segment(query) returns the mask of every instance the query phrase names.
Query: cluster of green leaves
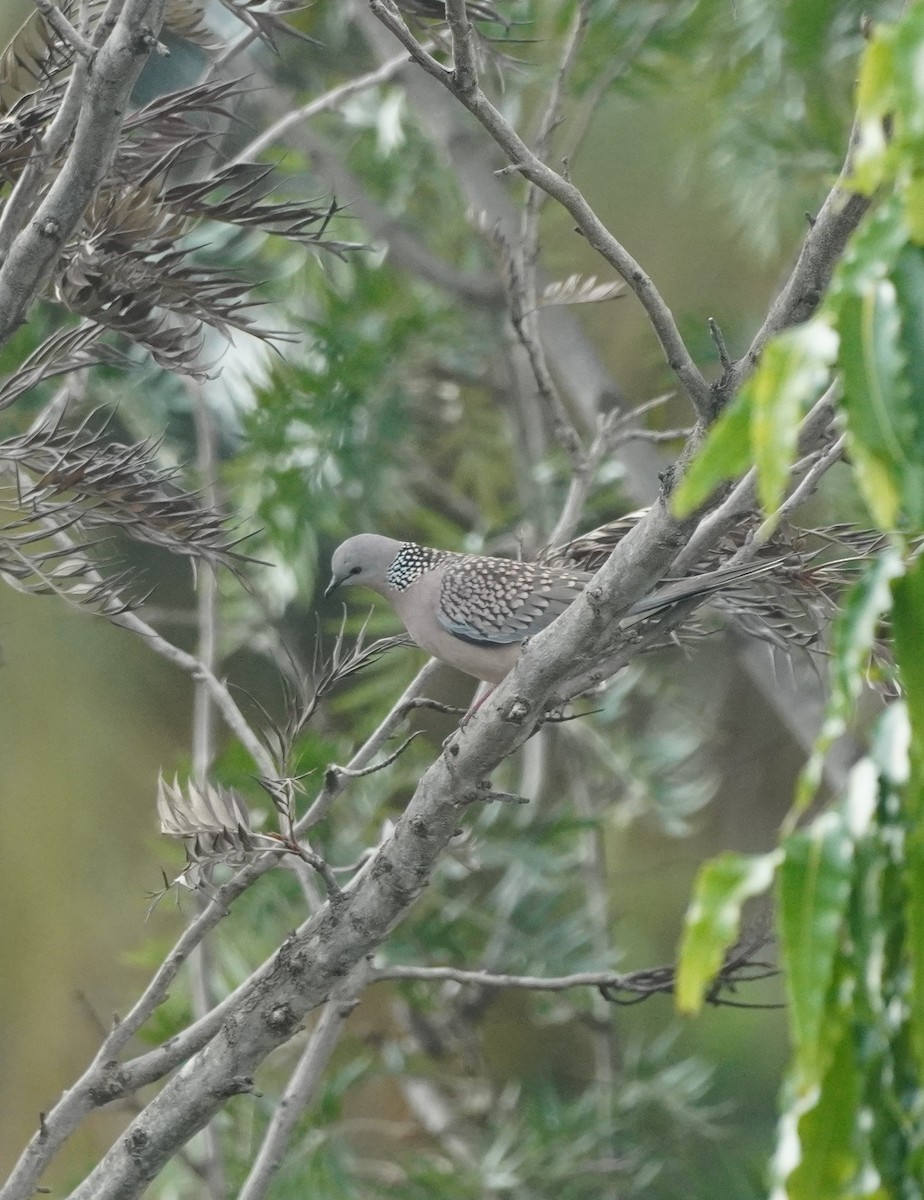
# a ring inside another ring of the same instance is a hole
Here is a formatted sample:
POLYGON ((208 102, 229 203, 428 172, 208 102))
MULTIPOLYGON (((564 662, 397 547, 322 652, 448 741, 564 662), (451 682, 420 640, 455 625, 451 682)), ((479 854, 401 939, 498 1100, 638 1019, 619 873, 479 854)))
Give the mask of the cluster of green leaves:
POLYGON ((694 507, 718 484, 756 463, 761 501, 772 515, 795 452, 794 429, 809 403, 838 378, 853 475, 872 518, 890 540, 846 599, 832 643, 831 693, 822 730, 797 792, 789 832, 776 852, 753 858, 729 855, 704 866, 686 921, 678 1002, 685 1011, 697 1011, 724 947, 736 936, 743 901, 775 883, 783 964, 786 971, 793 1059, 782 1096, 782 1115, 773 1170, 777 1196, 800 1200, 863 1196, 915 1198, 924 1195, 924 645, 924 568, 917 546, 924 524, 924 450, 921 364, 924 359, 924 97, 919 66, 924 48, 924 5, 913 4, 895 25, 876 26, 864 58, 859 87, 859 141, 851 186, 879 200, 851 243, 823 311, 813 322, 778 338, 768 349, 755 375, 720 421, 679 492, 680 507, 694 507), (845 795, 828 812, 791 831, 818 790, 824 756, 852 718, 874 637, 887 617, 893 628, 896 671, 904 696, 887 707, 874 733, 871 753, 852 770, 845 795))

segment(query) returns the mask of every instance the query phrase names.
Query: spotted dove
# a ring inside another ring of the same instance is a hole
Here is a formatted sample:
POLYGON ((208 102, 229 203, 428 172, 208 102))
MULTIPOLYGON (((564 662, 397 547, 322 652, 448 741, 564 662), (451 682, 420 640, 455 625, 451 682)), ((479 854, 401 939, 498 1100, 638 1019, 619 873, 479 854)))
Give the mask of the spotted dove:
MULTIPOLYGON (((592 577, 592 573, 561 567, 434 549, 373 534, 359 534, 342 543, 332 557, 332 577, 325 596, 341 585, 363 585, 388 599, 413 641, 438 659, 478 679, 497 685, 514 666, 524 641, 546 627, 572 603, 592 577)), ((626 615, 653 615, 683 600, 706 596, 735 581, 770 569, 767 562, 717 570, 668 584, 634 604, 626 615)))

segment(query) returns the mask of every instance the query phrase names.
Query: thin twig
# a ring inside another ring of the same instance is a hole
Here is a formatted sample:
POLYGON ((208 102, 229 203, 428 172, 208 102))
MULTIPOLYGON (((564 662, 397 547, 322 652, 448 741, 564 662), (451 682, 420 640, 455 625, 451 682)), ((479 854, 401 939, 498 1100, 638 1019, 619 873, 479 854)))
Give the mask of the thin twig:
POLYGON ((524 208, 519 237, 514 247, 498 225, 487 231, 492 243, 502 259, 507 304, 512 325, 529 363, 546 426, 565 451, 570 461, 572 472, 577 473, 584 469, 585 455, 581 439, 569 415, 548 365, 542 340, 539 334, 536 271, 536 262, 538 254, 537 225, 527 204, 524 208))
MULTIPOLYGON (((417 674, 377 728, 347 764, 346 771, 356 771, 366 766, 392 735, 407 713, 409 703, 417 698, 441 666, 436 659, 431 659, 417 674)), ((334 801, 343 789, 348 776, 326 779, 323 787, 307 811, 297 824, 296 829, 300 835, 311 828, 325 817, 334 801)))
MULTIPOLYGON (((160 1048, 150 1054, 157 1056, 160 1070, 149 1078, 129 1083, 118 1064, 118 1057, 137 1032, 165 1000, 177 974, 206 933, 227 914, 229 904, 267 868, 255 862, 239 871, 185 929, 126 1016, 117 1022, 87 1069, 44 1117, 40 1128, 30 1140, 0 1191, 0 1200, 26 1200, 33 1195, 39 1178, 48 1164, 89 1113, 99 1106, 129 1090, 160 1078, 195 1052, 205 1041, 188 1045, 193 1039, 187 1038, 181 1047, 160 1048)), ((209 1016, 215 1025, 207 1030, 206 1042, 215 1033, 224 1015, 214 1008, 209 1016)))
POLYGON ((361 768, 342 767, 335 764, 330 765, 327 769, 332 778, 332 782, 336 782, 342 779, 356 779, 368 776, 388 767, 394 763, 411 743, 423 732, 418 729, 408 736, 397 749, 380 761, 361 768))
POLYGON ((712 339, 716 347, 722 367, 727 370, 731 367, 732 363, 722 331, 715 319, 710 316, 707 321, 712 339))
POLYGON ((415 62, 452 92, 481 123, 511 160, 511 164, 531 182, 546 191, 568 211, 591 246, 599 252, 626 281, 644 307, 669 364, 699 414, 708 418, 712 413, 710 388, 692 359, 671 312, 650 278, 640 265, 605 227, 580 191, 536 156, 479 88, 463 90, 454 86, 454 76, 419 45, 391 0, 370 0, 371 11, 398 39, 408 50, 415 62))
MULTIPOLYGON (((563 98, 565 86, 575 66, 590 20, 590 0, 581 0, 575 9, 569 29, 565 37, 563 49, 533 143, 535 152, 539 158, 547 159, 551 151, 551 136, 562 120, 563 98)), ((530 212, 530 220, 535 223, 544 200, 549 196, 544 190, 530 187, 524 211, 530 212)))
POLYGON ((585 94, 576 113, 572 114, 569 119, 565 144, 562 148, 562 161, 566 164, 572 160, 582 144, 593 117, 596 113, 602 100, 614 82, 626 73, 653 32, 665 19, 664 11, 653 5, 651 12, 639 19, 639 25, 618 48, 616 55, 595 79, 585 94))
POLYGON ((847 151, 841 171, 804 239, 796 264, 771 306, 760 328, 754 336, 745 356, 730 365, 713 389, 713 414, 721 411, 753 371, 767 342, 778 333, 808 319, 817 309, 848 240, 872 202, 872 198, 852 189, 853 160, 860 137, 856 123, 851 132, 847 151))
POLYGON ((261 153, 278 140, 291 128, 321 113, 337 108, 343 100, 393 78, 400 70, 408 66, 407 54, 401 53, 393 57, 374 70, 358 76, 329 90, 320 96, 280 118, 245 146, 227 165, 232 166, 256 159, 261 153))
MULTIPOLYGON (((607 845, 610 834, 607 817, 612 808, 612 798, 608 791, 593 795, 586 775, 577 772, 571 783, 576 817, 583 827, 579 834, 582 862, 580 874, 585 898, 584 910, 593 954, 597 962, 613 961, 618 953, 613 938, 615 923, 612 877, 607 861, 607 845)), ((591 1009, 594 1019, 591 1035, 595 1062, 594 1089, 599 1117, 607 1130, 613 1128, 616 1100, 616 1084, 618 1076, 617 1040, 613 1035, 613 1015, 602 989, 597 989, 591 999, 591 1009)), ((576 739, 571 728, 558 731, 546 731, 545 736, 562 739, 559 745, 567 756, 569 747, 565 739, 570 739, 572 750, 576 739)))
POLYGON ((571 478, 567 494, 557 521, 548 538, 549 545, 558 545, 572 538, 578 524, 601 462, 609 447, 609 437, 612 430, 621 421, 621 414, 614 412, 599 420, 597 432, 586 454, 577 462, 572 465, 571 478))
POLYGON ((427 697, 416 697, 407 701, 403 706, 405 713, 420 708, 428 709, 446 715, 463 715, 468 711, 466 707, 447 704, 427 697))
MULTIPOLYGON (((451 982, 482 987, 558 992, 583 987, 594 987, 610 993, 627 992, 643 998, 657 994, 673 993, 676 971, 672 966, 641 970, 625 974, 609 972, 579 972, 564 976, 535 976, 498 973, 449 967, 391 966, 374 969, 369 983, 394 981, 451 982)), ((727 988, 739 983, 769 979, 779 974, 779 969, 773 964, 761 960, 736 958, 717 977, 716 982, 727 988)), ((720 1004, 725 1002, 717 996, 712 1002, 720 1004)))
MULTIPOLYGON (((753 511, 756 506, 757 469, 752 467, 735 486, 723 502, 700 522, 694 534, 675 559, 674 570, 679 574, 693 569, 702 554, 719 540, 728 529, 740 522, 742 516, 753 511)), ((834 404, 840 385, 836 380, 828 387, 803 420, 799 438, 799 448, 802 453, 810 452, 827 433, 834 415, 834 404)))

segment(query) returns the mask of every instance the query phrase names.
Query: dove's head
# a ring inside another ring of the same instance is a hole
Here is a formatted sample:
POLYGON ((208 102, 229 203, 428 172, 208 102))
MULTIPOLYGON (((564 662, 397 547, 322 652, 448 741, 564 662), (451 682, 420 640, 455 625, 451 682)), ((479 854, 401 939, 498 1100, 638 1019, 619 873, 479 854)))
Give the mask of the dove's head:
POLYGON ((324 594, 326 598, 339 586, 363 585, 383 594, 387 585, 387 573, 405 544, 377 534, 359 534, 348 539, 337 548, 333 555, 331 564, 332 578, 324 594))

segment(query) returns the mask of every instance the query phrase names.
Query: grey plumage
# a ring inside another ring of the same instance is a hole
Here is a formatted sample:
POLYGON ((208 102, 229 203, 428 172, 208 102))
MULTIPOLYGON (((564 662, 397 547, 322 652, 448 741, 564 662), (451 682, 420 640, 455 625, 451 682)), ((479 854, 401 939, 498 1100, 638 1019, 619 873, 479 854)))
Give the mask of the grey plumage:
MULTIPOLYGON (((498 684, 516 663, 522 642, 548 626, 581 592, 593 575, 579 570, 434 549, 373 534, 361 534, 348 539, 335 551, 332 561, 332 578, 325 596, 341 585, 364 585, 389 600, 413 641, 439 659, 479 679, 498 684)), ((763 563, 719 570, 669 584, 634 604, 627 615, 650 615, 686 600, 707 595, 732 582, 769 570, 774 564, 763 563)))

